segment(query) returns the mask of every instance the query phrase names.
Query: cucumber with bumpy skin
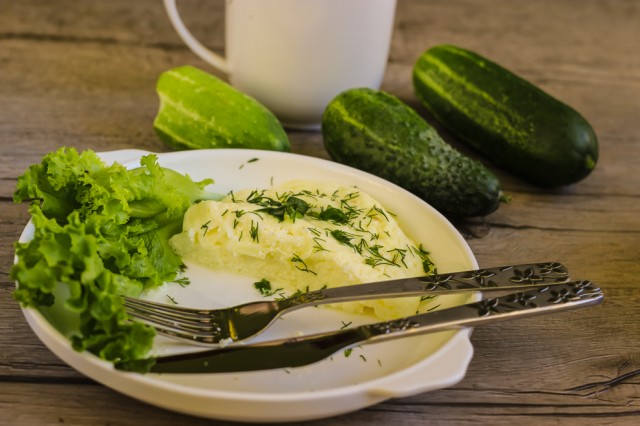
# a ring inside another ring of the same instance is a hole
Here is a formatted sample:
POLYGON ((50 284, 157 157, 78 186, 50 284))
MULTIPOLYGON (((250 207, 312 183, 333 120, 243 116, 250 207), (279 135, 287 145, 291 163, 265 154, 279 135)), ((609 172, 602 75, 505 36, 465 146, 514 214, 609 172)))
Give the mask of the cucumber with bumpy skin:
POLYGON ((499 180, 480 163, 462 154, 441 139, 436 130, 425 121, 410 107, 395 97, 384 92, 361 88, 345 91, 331 101, 323 114, 322 129, 324 144, 332 159, 371 173, 395 183, 420 197, 444 214, 450 216, 472 216, 485 215, 496 210, 502 197, 499 180))
POLYGON ((543 186, 554 187, 574 183, 586 177, 595 167, 598 157, 598 144, 596 135, 590 124, 575 110, 540 89, 497 64, 470 51, 453 46, 442 45, 431 48, 421 55, 414 66, 413 79, 416 94, 437 119, 453 133, 486 155, 496 164, 529 182, 543 186))
POLYGON ((283 151, 290 151, 290 144, 286 133, 274 114, 256 100, 241 92, 214 76, 195 67, 184 66, 169 70, 161 74, 157 83, 157 90, 160 100, 160 107, 154 122, 154 130, 166 144, 176 150, 215 148, 244 148, 283 151))

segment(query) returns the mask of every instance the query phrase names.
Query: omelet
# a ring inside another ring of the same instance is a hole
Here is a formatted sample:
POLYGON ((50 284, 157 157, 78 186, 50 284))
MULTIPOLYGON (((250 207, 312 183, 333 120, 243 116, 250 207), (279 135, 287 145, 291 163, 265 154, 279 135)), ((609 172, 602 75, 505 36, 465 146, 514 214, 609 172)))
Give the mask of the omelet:
MULTIPOLYGON (((186 260, 217 270, 250 276, 255 279, 268 281, 272 288, 287 294, 317 290, 321 288, 341 286, 428 274, 435 268, 424 249, 409 238, 400 227, 393 213, 388 211, 371 196, 356 188, 327 182, 291 181, 276 187, 260 190, 245 190, 230 193, 223 201, 204 201, 191 206, 185 215, 182 232, 171 238, 170 242, 176 253, 186 260)), ((408 297, 338 303, 330 306, 351 312, 372 314, 384 320, 414 315, 419 309, 420 297, 408 297)))

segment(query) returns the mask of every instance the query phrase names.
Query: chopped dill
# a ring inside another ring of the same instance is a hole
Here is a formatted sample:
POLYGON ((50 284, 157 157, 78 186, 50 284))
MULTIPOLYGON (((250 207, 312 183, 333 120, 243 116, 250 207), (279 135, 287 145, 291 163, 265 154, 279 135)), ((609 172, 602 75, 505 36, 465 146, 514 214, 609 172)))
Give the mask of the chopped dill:
POLYGON ((302 218, 307 211, 310 207, 309 203, 297 197, 292 196, 286 199, 285 206, 285 211, 290 218, 295 222, 295 218, 302 218))
POLYGON ((347 202, 357 198, 361 195, 360 194, 358 191, 355 191, 348 194, 344 197, 342 201, 345 202, 345 201, 347 202))
POLYGON ((309 190, 304 189, 299 192, 295 194, 291 194, 294 196, 306 196, 310 198, 315 199, 322 198, 326 196, 326 194, 322 193, 317 188, 315 192, 313 192, 309 190))
POLYGON ((366 264, 374 267, 382 265, 399 266, 397 262, 397 254, 393 257, 390 260, 380 253, 380 251, 383 247, 379 245, 367 246, 367 250, 371 255, 371 257, 366 258, 365 261, 366 264))
POLYGON ((250 235, 253 241, 257 243, 259 243, 259 222, 254 222, 252 219, 251 224, 250 231, 250 235))
POLYGON ((185 287, 190 284, 190 281, 188 277, 182 277, 172 281, 174 282, 182 287, 185 287))
POLYGON ((211 223, 211 220, 210 220, 205 223, 201 225, 200 229, 203 229, 203 237, 206 236, 207 233, 209 228, 209 224, 211 223))
POLYGON ((389 220, 384 210, 383 210, 379 207, 374 205, 371 208, 366 214, 365 216, 368 217, 372 218, 381 215, 388 221, 390 221, 389 220))
POLYGON ((272 289, 272 287, 270 281, 265 278, 263 278, 259 281, 254 283, 254 287, 265 297, 274 295, 278 293, 283 290, 282 288, 272 289))
POLYGON ((263 208, 256 210, 256 212, 263 212, 276 217, 279 221, 283 221, 286 215, 293 220, 303 217, 306 214, 310 207, 309 203, 289 193, 275 200, 264 195, 264 191, 260 192, 252 191, 246 200, 248 203, 257 204, 263 208))
POLYGON ((327 241, 319 237, 315 237, 311 239, 313 240, 315 244, 313 245, 314 253, 322 251, 330 251, 321 244, 324 242, 326 242, 327 241))
POLYGON ((331 206, 327 206, 324 210, 323 208, 318 215, 319 220, 328 221, 339 224, 345 224, 349 223, 350 219, 349 215, 345 214, 342 210, 331 206))
POLYGON ((359 216, 362 211, 363 210, 349 204, 347 200, 341 200, 341 208, 342 210, 349 218, 351 220, 356 217, 359 216))
POLYGON ((245 164, 247 164, 255 162, 259 160, 258 158, 253 158, 248 160, 247 159, 246 163, 241 164, 239 167, 239 169, 241 169, 243 168, 245 164))
POLYGON ((371 231, 362 226, 362 222, 361 220, 356 224, 352 224, 352 226, 356 231, 370 235, 370 240, 373 241, 379 239, 379 234, 371 231))
POLYGON ((407 250, 405 249, 395 248, 388 251, 389 253, 393 253, 393 258, 394 264, 399 259, 400 262, 406 269, 407 265, 404 260, 406 256, 407 250))
POLYGON ((317 236, 323 235, 322 234, 318 229, 311 227, 306 228, 312 233, 317 236))
POLYGON ((293 255, 292 259, 291 257, 291 262, 293 262, 295 267, 300 270, 304 272, 312 273, 313 275, 317 275, 317 273, 309 269, 303 259, 298 256, 300 255, 294 254, 293 255))
POLYGON ((350 326, 352 323, 352 321, 351 321, 347 323, 344 322, 344 321, 340 321, 342 322, 341 330, 346 328, 350 326))
POLYGON ((417 255, 422 262, 423 269, 426 274, 433 274, 437 273, 437 269, 434 263, 430 260, 429 255, 430 253, 423 248, 422 244, 418 245, 420 246, 415 246, 411 247, 413 253, 417 255))
POLYGON ((341 244, 351 247, 358 253, 362 252, 358 248, 358 246, 354 245, 352 242, 353 239, 357 238, 357 235, 346 232, 338 229, 330 230, 330 235, 337 241, 341 244))
POLYGON ((236 210, 232 212, 235 214, 236 218, 238 218, 242 217, 247 214, 252 214, 256 216, 261 219, 262 219, 262 216, 258 213, 260 210, 253 211, 249 210, 250 211, 240 210, 236 210))

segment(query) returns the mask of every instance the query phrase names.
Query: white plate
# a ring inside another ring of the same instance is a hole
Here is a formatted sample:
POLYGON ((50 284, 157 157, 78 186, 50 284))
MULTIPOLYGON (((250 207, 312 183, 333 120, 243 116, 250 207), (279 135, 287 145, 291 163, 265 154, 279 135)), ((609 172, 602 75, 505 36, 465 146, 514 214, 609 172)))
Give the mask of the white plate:
MULTIPOLYGON (((168 409, 199 416, 237 421, 270 422, 311 420, 354 411, 394 397, 402 397, 453 385, 463 378, 473 353, 469 339, 470 329, 419 336, 355 348, 349 357, 339 352, 331 358, 306 367, 258 372, 190 375, 129 373, 116 370, 109 364, 88 353, 74 352, 65 336, 73 327, 71 322, 55 305, 51 310, 24 309, 24 314, 33 330, 47 347, 66 363, 88 377, 129 396, 168 409)), ((328 180, 356 186, 375 197, 389 210, 395 213, 407 234, 427 249, 440 272, 475 269, 478 265, 466 242, 446 219, 423 201, 393 184, 363 172, 329 161, 293 154, 247 150, 204 150, 158 154, 160 164, 188 174, 196 180, 212 177, 216 182, 209 189, 218 192, 248 188, 264 188, 292 179, 328 180)), ((252 287, 253 278, 219 274, 189 264, 187 273, 191 281, 190 286, 166 285, 146 296, 158 300, 166 300, 168 293, 184 306, 222 306, 261 298, 252 287)), ((343 323, 363 324, 375 319, 323 308, 301 310, 286 316, 258 339, 266 339, 340 328, 343 323)), ((124 150, 100 154, 108 162, 116 161, 134 168, 144 151, 124 150)), ((154 353, 170 353, 185 348, 170 341, 157 337, 154 353)), ((464 303, 460 295, 438 299, 443 306, 464 303)), ((21 236, 22 241, 32 238, 33 228, 29 224, 21 236)))

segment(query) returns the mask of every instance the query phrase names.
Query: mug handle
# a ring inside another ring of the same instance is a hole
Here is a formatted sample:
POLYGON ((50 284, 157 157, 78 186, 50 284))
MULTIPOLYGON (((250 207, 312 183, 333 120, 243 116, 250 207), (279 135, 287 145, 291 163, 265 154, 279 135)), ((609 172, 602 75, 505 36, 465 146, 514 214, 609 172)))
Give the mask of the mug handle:
POLYGON ((179 14, 176 4, 176 0, 164 0, 165 9, 174 28, 184 42, 195 54, 215 68, 226 74, 229 74, 229 70, 228 61, 223 57, 211 51, 196 39, 186 27, 179 14))

